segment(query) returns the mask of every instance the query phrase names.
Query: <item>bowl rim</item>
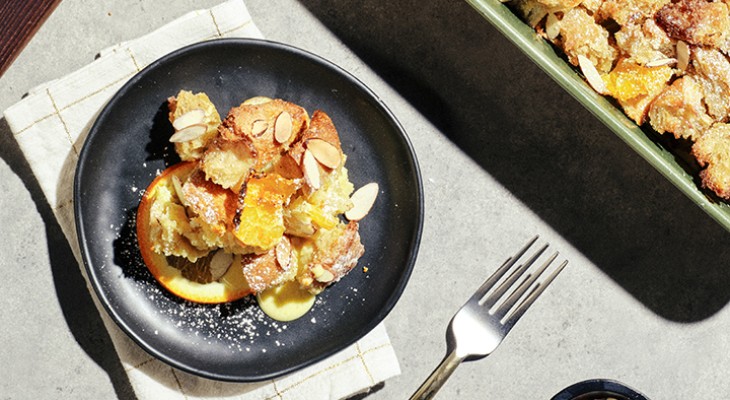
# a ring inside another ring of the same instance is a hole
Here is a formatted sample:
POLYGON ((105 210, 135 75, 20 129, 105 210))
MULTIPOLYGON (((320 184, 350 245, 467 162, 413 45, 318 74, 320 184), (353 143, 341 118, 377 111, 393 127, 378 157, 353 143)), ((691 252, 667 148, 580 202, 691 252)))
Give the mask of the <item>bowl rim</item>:
POLYGON ((565 388, 555 395, 551 400, 571 400, 581 396, 593 393, 597 394, 606 392, 626 397, 629 400, 650 400, 645 395, 626 385, 614 379, 589 379, 575 383, 565 388))

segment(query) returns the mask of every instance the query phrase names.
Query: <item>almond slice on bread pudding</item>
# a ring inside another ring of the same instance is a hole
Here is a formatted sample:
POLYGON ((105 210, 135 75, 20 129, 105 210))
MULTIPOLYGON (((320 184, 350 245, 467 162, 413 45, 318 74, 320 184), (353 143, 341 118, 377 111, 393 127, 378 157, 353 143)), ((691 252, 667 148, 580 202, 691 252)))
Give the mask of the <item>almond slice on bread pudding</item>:
POLYGON ((213 104, 205 93, 198 93, 194 94, 190 91, 182 90, 174 97, 168 98, 169 119, 176 131, 188 129, 192 126, 197 125, 205 127, 204 132, 193 139, 175 143, 175 150, 183 161, 189 161, 201 158, 206 147, 217 135, 218 127, 221 122, 220 116, 213 104))
POLYGON ((235 168, 240 171, 240 166, 246 167, 258 173, 269 172, 293 142, 297 140, 309 122, 309 117, 303 108, 283 100, 274 99, 262 103, 244 104, 231 109, 219 129, 219 136, 204 155, 202 168, 209 179, 227 188, 240 189, 242 176, 230 176, 225 171, 229 170, 226 164, 232 157, 220 153, 235 151, 235 161, 239 167, 235 168))
POLYGON ((287 156, 291 158, 297 165, 301 165, 304 152, 308 147, 307 142, 314 139, 318 139, 331 145, 342 156, 342 150, 339 135, 333 122, 329 116, 323 111, 319 110, 315 110, 312 115, 309 125, 296 142, 292 144, 291 149, 287 152, 287 156))
POLYGON ((297 262, 295 253, 292 252, 290 239, 284 235, 278 244, 267 252, 262 254, 251 254, 242 256, 241 261, 242 270, 247 281, 254 293, 260 293, 267 289, 274 287, 293 280, 297 273, 297 262))
MULTIPOLYGON (((308 124, 309 118, 305 109, 280 99, 268 99, 258 96, 255 101, 249 101, 231 110, 219 128, 219 135, 203 155, 201 168, 205 171, 207 178, 225 187, 238 191, 251 170, 257 173, 269 172, 293 142, 297 140, 308 124)), ((294 177, 286 173, 287 178, 294 177)))

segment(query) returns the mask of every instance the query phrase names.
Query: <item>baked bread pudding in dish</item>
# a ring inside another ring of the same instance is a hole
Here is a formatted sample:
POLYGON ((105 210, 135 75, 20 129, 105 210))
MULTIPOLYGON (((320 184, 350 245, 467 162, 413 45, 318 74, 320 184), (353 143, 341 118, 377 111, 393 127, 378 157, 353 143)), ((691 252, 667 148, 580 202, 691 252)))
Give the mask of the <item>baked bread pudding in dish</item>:
POLYGON ((149 270, 162 286, 181 298, 200 303, 223 303, 287 286, 281 293, 304 292, 315 295, 339 280, 354 268, 364 252, 359 233, 359 222, 373 206, 379 189, 376 183, 367 184, 355 192, 345 166, 346 160, 335 125, 325 112, 318 110, 309 115, 304 108, 281 99, 254 97, 231 109, 223 121, 207 95, 183 90, 168 100, 170 121, 176 132, 169 138, 182 161, 165 169, 148 187, 139 205, 137 216, 137 234, 142 256, 149 270))
POLYGON ((691 148, 691 154, 701 170, 699 175, 703 186, 725 200, 730 200, 730 21, 730 3, 726 1, 682 0, 510 0, 506 3, 543 37, 561 50, 569 62, 580 69, 591 87, 599 93, 615 100, 627 116, 639 125, 646 125, 661 134, 667 134, 691 148))

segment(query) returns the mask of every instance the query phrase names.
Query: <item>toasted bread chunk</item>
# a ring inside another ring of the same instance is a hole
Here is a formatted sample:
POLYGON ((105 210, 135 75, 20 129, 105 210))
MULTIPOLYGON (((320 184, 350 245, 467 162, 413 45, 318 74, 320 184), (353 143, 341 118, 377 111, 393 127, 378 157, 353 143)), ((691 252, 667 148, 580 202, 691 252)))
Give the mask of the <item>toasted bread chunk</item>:
POLYGON ((267 102, 254 104, 243 104, 238 107, 231 109, 221 128, 221 136, 228 140, 245 137, 251 142, 254 156, 256 160, 255 168, 257 172, 266 171, 292 143, 299 139, 302 131, 307 127, 309 118, 306 110, 299 106, 280 99, 275 99, 267 102), (277 124, 277 120, 283 113, 287 113, 291 119, 290 131, 284 142, 278 142, 275 137, 277 124))
POLYGON ((610 71, 619 53, 609 44, 609 33, 604 27, 595 22, 593 16, 589 15, 588 11, 579 6, 566 12, 560 22, 560 32, 559 45, 563 48, 571 63, 576 66, 578 65, 578 56, 581 55, 585 57, 593 63, 598 71, 602 73, 606 73, 610 71))
POLYGON ((625 57, 634 62, 641 65, 645 65, 653 61, 674 57, 675 46, 671 40, 667 35, 656 23, 653 19, 646 19, 643 23, 637 24, 630 24, 622 26, 620 30, 615 33, 616 44, 622 51, 625 57))
POLYGON ((696 140, 700 138, 705 130, 714 122, 706 112, 703 102, 703 95, 702 88, 696 80, 687 75, 676 80, 659 95, 649 108, 650 125, 659 133, 670 132, 677 138, 682 138, 696 140))
POLYGON ((254 150, 251 142, 245 137, 229 140, 222 137, 218 137, 210 144, 202 157, 200 167, 207 178, 224 188, 238 192, 245 181, 254 169, 257 161, 254 155, 254 150))
POLYGON ((243 254, 252 252, 254 249, 240 242, 233 233, 234 221, 238 208, 239 202, 237 194, 205 179, 205 174, 199 169, 195 169, 181 187, 182 202, 190 209, 188 218, 191 229, 185 233, 186 238, 195 246, 199 248, 222 248, 233 254, 243 254))
POLYGON ((289 148, 290 144, 297 140, 308 124, 309 118, 305 110, 297 105, 279 99, 269 100, 265 98, 255 98, 260 100, 245 102, 240 106, 232 109, 220 127, 219 136, 209 147, 203 156, 201 168, 205 171, 207 178, 220 185, 238 192, 251 172, 261 173, 273 170, 287 178, 295 178, 302 173, 291 166, 277 169, 276 165, 286 165, 279 162, 283 153, 289 148), (276 138, 277 119, 285 112, 291 119, 290 132, 286 141, 278 142, 276 138))
POLYGON ((622 26, 630 24, 641 24, 646 17, 653 15, 657 11, 670 2, 672 0, 605 0, 599 10, 598 17, 599 21, 612 20, 622 26))
POLYGON ((204 172, 200 169, 196 169, 182 186, 182 191, 184 198, 184 203, 197 215, 201 217, 204 222, 212 226, 222 234, 232 223, 237 207, 237 198, 235 194, 210 181, 206 180, 204 172))
POLYGON ((702 135, 692 147, 692 152, 700 165, 706 168, 700 172, 703 186, 713 191, 719 196, 725 199, 730 199, 730 124, 721 123, 717 123, 702 135))
POLYGON ((717 121, 726 120, 730 115, 730 62, 727 57, 719 51, 705 49, 698 47, 693 52, 694 59, 693 64, 696 73, 695 77, 703 88, 704 100, 709 115, 717 121))
MULTIPOLYGON (((256 294, 272 287, 280 285, 288 281, 294 280, 297 272, 297 260, 291 256, 295 254, 291 250, 290 246, 281 246, 286 247, 289 252, 289 260, 283 266, 280 257, 277 256, 278 246, 274 247, 267 252, 262 254, 251 254, 242 256, 242 266, 244 275, 250 287, 256 294)), ((282 237, 282 242, 289 242, 288 238, 282 237)))
POLYGON ((354 190, 354 185, 348 180, 348 172, 343 163, 340 167, 325 175, 321 188, 308 194, 302 193, 291 201, 284 213, 284 220, 287 234, 302 237, 310 237, 320 228, 329 229, 334 228, 340 220, 338 216, 350 209, 352 205, 350 197, 354 190))
MULTIPOLYGON (((340 165, 344 165, 344 155, 342 151, 339 135, 331 118, 324 112, 319 109, 313 112, 309 126, 301 135, 301 137, 293 144, 289 150, 277 163, 275 168, 281 175, 292 179, 302 177, 304 169, 303 160, 304 153, 308 148, 309 141, 316 139, 321 140, 332 146, 335 152, 339 155, 340 161, 340 165)), ((322 177, 326 177, 335 169, 327 167, 320 162, 317 165, 318 174, 322 177)))
POLYGON ((657 12, 655 19, 671 38, 699 46, 707 46, 719 48, 725 45, 730 34, 730 16, 727 4, 719 1, 715 2, 703 0, 679 0, 667 4, 657 12))
POLYGON ((218 128, 221 122, 220 116, 213 104, 205 93, 200 93, 194 94, 190 91, 182 90, 176 96, 168 98, 169 120, 172 124, 178 118, 187 113, 194 110, 202 110, 205 116, 203 122, 207 128, 205 134, 198 138, 187 142, 175 143, 175 148, 177 153, 183 161, 187 161, 196 160, 201 158, 206 147, 217 135, 218 128))
POLYGON ((364 253, 364 248, 360 240, 357 222, 351 221, 347 225, 340 223, 333 229, 320 229, 314 237, 314 248, 310 254, 302 254, 304 263, 300 261, 300 270, 296 278, 302 287, 315 294, 319 293, 325 288, 333 283, 338 281, 350 271, 356 265, 358 260, 364 253))
POLYGON ((333 145, 342 154, 342 150, 339 135, 331 118, 323 111, 319 110, 315 110, 312 115, 308 128, 302 134, 299 140, 293 144, 288 154, 295 162, 297 165, 301 165, 303 154, 306 149, 307 140, 312 139, 321 139, 333 145))

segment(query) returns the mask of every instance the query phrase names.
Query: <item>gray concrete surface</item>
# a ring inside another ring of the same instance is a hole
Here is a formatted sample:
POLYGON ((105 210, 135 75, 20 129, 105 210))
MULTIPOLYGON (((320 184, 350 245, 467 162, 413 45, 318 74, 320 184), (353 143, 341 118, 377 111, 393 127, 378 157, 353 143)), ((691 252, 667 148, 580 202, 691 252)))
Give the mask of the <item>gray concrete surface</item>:
MULTIPOLYGON (((466 4, 454 1, 377 1, 348 3, 316 0, 247 0, 248 9, 267 38, 308 49, 344 67, 376 91, 409 132, 420 161, 425 186, 426 220, 419 258, 406 292, 385 321, 404 372, 365 397, 369 400, 406 398, 439 362, 445 351, 444 330, 451 316, 481 279, 520 243, 538 232, 572 263, 490 358, 462 365, 438 396, 445 399, 548 399, 565 386, 583 379, 601 377, 618 379, 646 393, 651 399, 697 399, 730 397, 729 369, 730 281, 728 234, 565 93, 466 4)), ((0 120, 0 305, 0 399, 135 399, 65 240, 5 121, 0 120)), ((0 110, 11 105, 33 86, 61 76, 88 63, 100 49, 140 35, 192 9, 213 6, 218 0, 140 1, 135 2, 64 0, 0 81, 0 110)))

